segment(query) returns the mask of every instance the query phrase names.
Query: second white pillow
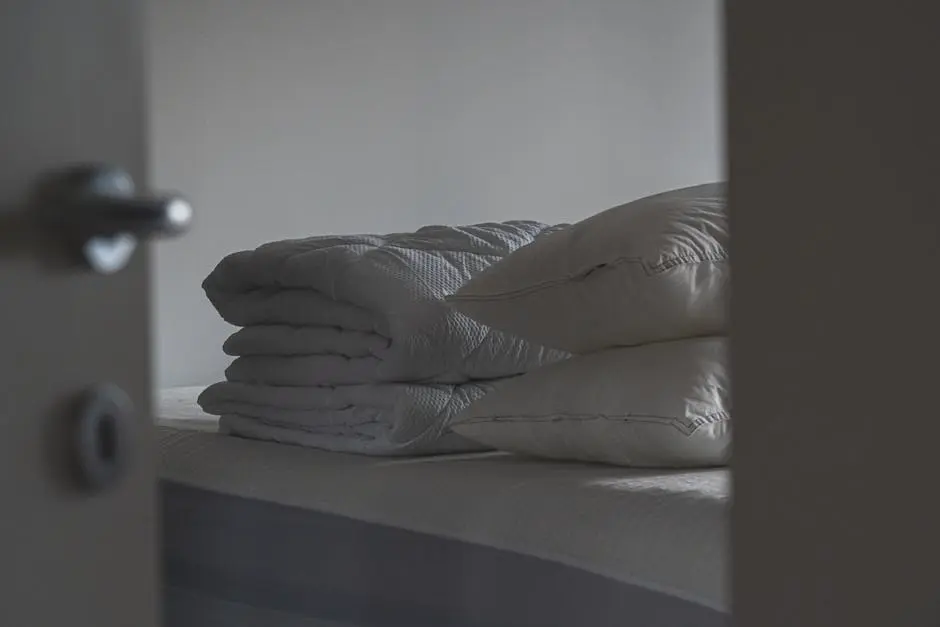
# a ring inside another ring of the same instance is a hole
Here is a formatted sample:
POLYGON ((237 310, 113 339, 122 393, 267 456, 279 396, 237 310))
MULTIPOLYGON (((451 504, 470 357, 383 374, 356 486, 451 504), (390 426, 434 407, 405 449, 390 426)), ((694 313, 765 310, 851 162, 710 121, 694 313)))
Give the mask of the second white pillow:
POLYGON ((456 309, 481 323, 548 347, 584 354, 600 349, 696 336, 721 335, 727 331, 726 303, 730 270, 728 262, 728 226, 724 184, 714 183, 679 189, 647 197, 605 211, 568 227, 550 231, 476 275, 448 299, 456 309))
POLYGON ((549 458, 599 462, 638 467, 703 467, 725 465, 730 458, 731 440, 729 375, 726 364, 726 339, 714 337, 691 339, 609 350, 575 357, 504 382, 455 417, 451 427, 461 435, 502 450, 549 458))

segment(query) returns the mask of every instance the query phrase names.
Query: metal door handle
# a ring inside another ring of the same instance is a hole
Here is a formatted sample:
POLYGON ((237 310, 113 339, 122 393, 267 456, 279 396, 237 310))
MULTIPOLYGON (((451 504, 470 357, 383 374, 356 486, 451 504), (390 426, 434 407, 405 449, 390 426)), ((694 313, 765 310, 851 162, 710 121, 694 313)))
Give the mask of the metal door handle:
POLYGON ((179 235, 187 230, 192 221, 193 211, 189 201, 178 195, 138 196, 131 175, 117 167, 88 165, 78 167, 59 173, 49 179, 42 212, 43 221, 63 234, 76 245, 89 266, 97 272, 108 274, 118 271, 126 265, 140 240, 147 237, 179 235))

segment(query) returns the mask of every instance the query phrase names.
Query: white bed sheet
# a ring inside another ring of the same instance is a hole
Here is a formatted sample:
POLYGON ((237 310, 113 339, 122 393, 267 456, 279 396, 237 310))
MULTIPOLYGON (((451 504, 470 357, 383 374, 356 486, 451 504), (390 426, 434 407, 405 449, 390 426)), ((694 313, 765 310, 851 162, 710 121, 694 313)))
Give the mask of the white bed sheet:
POLYGON ((155 423, 159 426, 170 427, 175 429, 214 432, 218 431, 219 420, 218 416, 205 414, 196 401, 199 395, 205 388, 205 386, 187 386, 161 389, 157 392, 155 423))
POLYGON ((210 491, 308 509, 470 542, 551 560, 728 612, 727 575, 728 550, 727 523, 730 498, 729 471, 720 469, 700 471, 644 471, 590 464, 543 462, 500 453, 484 453, 401 459, 372 458, 244 439, 211 432, 209 421, 194 408, 194 388, 161 395, 168 403, 160 412, 161 478, 210 491))

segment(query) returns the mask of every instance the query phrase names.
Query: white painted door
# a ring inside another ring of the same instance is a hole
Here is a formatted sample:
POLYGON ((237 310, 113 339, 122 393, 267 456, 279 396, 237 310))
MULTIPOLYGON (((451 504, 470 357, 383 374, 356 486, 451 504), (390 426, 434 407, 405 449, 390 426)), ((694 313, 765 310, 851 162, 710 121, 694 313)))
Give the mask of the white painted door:
MULTIPOLYGON (((127 268, 107 276, 91 271, 56 229, 38 224, 37 184, 50 173, 73 164, 95 162, 118 165, 143 182, 146 141, 141 0, 6 0, 0 4, 0 504, 0 625, 7 627, 146 627, 158 624, 155 491, 150 423, 150 390, 148 266, 146 250, 138 250, 127 268), (108 382, 125 392, 133 408, 99 407, 107 415, 88 432, 90 450, 104 466, 126 459, 125 465, 115 465, 114 481, 99 484, 82 474, 77 439, 80 409, 91 387, 108 382)), ((67 204, 43 203, 42 210, 64 209, 67 204)))

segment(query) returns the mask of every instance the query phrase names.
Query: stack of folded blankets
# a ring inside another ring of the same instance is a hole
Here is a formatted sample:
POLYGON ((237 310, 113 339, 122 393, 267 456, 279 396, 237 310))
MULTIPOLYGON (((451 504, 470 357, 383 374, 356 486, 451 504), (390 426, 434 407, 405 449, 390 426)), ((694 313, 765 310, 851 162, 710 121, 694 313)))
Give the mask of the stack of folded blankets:
POLYGON ((613 208, 569 227, 548 234, 484 270, 448 299, 454 307, 477 321, 542 345, 574 353, 569 359, 504 382, 455 417, 451 425, 457 433, 499 449, 536 456, 647 467, 719 466, 729 462, 731 447, 729 380, 726 361, 727 305, 730 274, 725 185, 716 183, 670 191, 613 208))
POLYGON ((451 432, 451 418, 492 389, 495 382, 567 358, 567 352, 547 349, 509 333, 494 330, 452 309, 445 299, 476 274, 554 229, 536 222, 520 221, 462 227, 426 227, 416 232, 381 236, 316 237, 276 242, 225 257, 202 284, 207 295, 223 319, 241 328, 226 341, 224 351, 236 358, 226 372, 226 381, 208 387, 198 399, 205 412, 220 416, 220 429, 233 434, 339 451, 381 455, 431 454, 485 449, 486 445, 451 432))

